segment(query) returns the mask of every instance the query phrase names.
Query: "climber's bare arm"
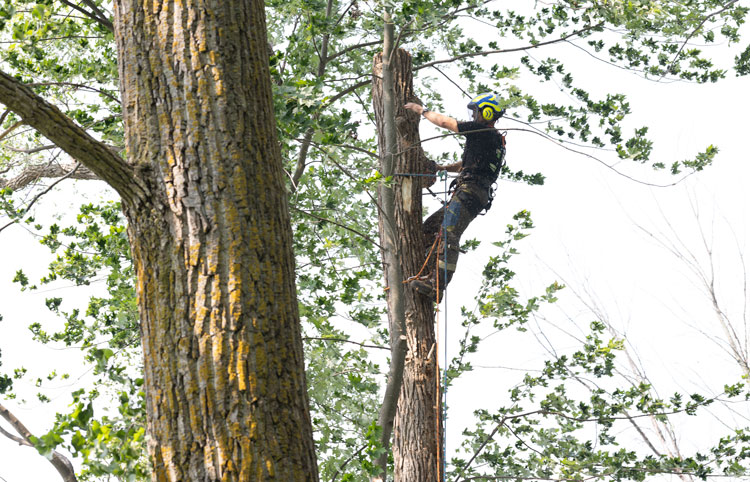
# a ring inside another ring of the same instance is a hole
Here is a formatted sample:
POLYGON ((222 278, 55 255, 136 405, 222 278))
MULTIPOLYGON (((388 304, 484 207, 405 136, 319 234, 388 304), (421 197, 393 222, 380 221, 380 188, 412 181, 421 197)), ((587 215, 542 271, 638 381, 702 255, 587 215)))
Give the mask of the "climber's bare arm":
POLYGON ((404 105, 405 108, 423 116, 430 122, 439 127, 445 128, 453 132, 458 132, 457 121, 451 117, 440 113, 428 110, 423 113, 424 107, 418 104, 411 102, 404 105))

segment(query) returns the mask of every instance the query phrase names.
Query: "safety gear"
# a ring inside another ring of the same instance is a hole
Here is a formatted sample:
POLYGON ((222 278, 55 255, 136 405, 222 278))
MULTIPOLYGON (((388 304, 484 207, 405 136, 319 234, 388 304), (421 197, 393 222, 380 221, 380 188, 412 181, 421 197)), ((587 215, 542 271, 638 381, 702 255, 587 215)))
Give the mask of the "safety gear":
POLYGON ((501 109, 500 105, 495 94, 491 93, 485 93, 477 96, 471 100, 467 106, 471 115, 477 120, 481 119, 487 122, 492 122, 502 117, 505 113, 505 109, 501 109))
POLYGON ((434 277, 424 277, 411 280, 410 284, 415 291, 430 301, 441 303, 445 289, 445 284, 443 280, 443 274, 440 272, 439 277, 440 288, 436 290, 436 281, 434 277))

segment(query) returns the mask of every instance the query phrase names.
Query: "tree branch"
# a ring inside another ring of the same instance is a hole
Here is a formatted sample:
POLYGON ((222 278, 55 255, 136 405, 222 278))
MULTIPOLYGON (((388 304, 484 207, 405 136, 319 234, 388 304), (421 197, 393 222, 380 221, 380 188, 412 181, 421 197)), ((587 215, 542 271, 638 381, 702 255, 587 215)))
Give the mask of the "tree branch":
POLYGON ((303 340, 307 341, 308 340, 328 341, 335 342, 340 342, 354 344, 364 348, 370 348, 386 350, 390 350, 390 348, 388 347, 376 345, 366 344, 363 342, 358 342, 350 340, 344 338, 322 337, 303 337, 303 340))
POLYGON ((597 23, 599 24, 589 26, 571 33, 559 38, 522 47, 466 53, 452 58, 433 61, 414 67, 414 71, 440 64, 453 62, 461 59, 500 53, 508 53, 528 50, 565 41, 573 37, 602 26, 604 22, 597 23))
POLYGON ((103 13, 94 3, 89 0, 83 0, 83 2, 92 9, 92 11, 88 11, 77 5, 66 0, 61 0, 62 3, 83 14, 103 26, 111 32, 114 32, 114 27, 111 21, 106 18, 103 13))
POLYGON ((321 217, 314 214, 308 211, 303 210, 292 206, 290 206, 290 210, 291 209, 305 215, 309 216, 318 220, 331 223, 355 234, 361 237, 379 248, 381 247, 378 243, 368 236, 350 227, 349 227, 330 219, 321 217))
POLYGON ((46 150, 50 150, 56 147, 54 144, 50 144, 28 149, 21 149, 15 148, 8 146, 3 147, 13 152, 25 154, 32 154, 46 150))
MULTIPOLYGON (((33 436, 21 421, 4 406, 0 403, 0 414, 13 428, 21 437, 17 437, 0 428, 0 434, 4 435, 14 441, 24 446, 35 447, 31 440, 33 436)), ((77 482, 75 471, 71 462, 64 456, 56 451, 52 451, 50 462, 58 472, 64 482, 77 482)))
POLYGON ((36 82, 34 83, 26 84, 30 87, 43 86, 63 86, 74 87, 74 88, 87 90, 98 93, 109 98, 118 104, 120 104, 120 99, 109 93, 103 90, 83 84, 70 82, 36 82))
POLYGON ((346 466, 350 462, 362 452, 369 445, 365 444, 357 450, 349 457, 343 461, 331 478, 331 482, 335 482, 339 474, 346 466))
POLYGON ((376 41, 367 42, 354 45, 345 48, 340 51, 333 54, 326 59, 327 63, 353 50, 360 48, 368 47, 380 44, 380 40, 374 40, 376 41))
MULTIPOLYGON (((23 125, 23 122, 19 121, 10 126, 4 131, 0 134, 0 140, 2 140, 16 129, 22 125, 23 125)), ((10 110, 7 110, 3 117, 4 118, 10 110)))
POLYGON ((20 81, 0 70, 0 101, 22 118, 25 123, 36 130, 59 147, 74 159, 79 161, 111 186, 127 201, 148 198, 148 191, 144 184, 136 178, 134 168, 103 143, 95 139, 57 108, 36 94, 20 81))
POLYGON ((730 8, 730 7, 739 0, 731 0, 721 9, 706 16, 700 23, 685 39, 671 62, 667 72, 671 72, 680 55, 691 38, 696 35, 706 22, 715 16, 722 13, 730 8))
POLYGON ((35 181, 41 178, 57 178, 65 176, 69 178, 83 180, 96 180, 100 178, 90 170, 82 165, 76 169, 76 164, 65 164, 51 163, 49 164, 28 166, 19 174, 11 179, 0 178, 0 189, 7 188, 17 191, 25 187, 35 181))
POLYGON ((369 79, 357 83, 352 85, 346 89, 340 92, 332 97, 325 103, 323 107, 326 107, 334 103, 343 97, 350 93, 355 91, 360 88, 366 86, 372 82, 371 79, 369 79))
POLYGON ((43 191, 35 196, 32 201, 27 204, 20 216, 15 217, 8 223, 0 228, 0 232, 4 230, 8 227, 18 222, 22 216, 29 212, 31 208, 41 197, 45 195, 50 191, 58 184, 74 174, 80 165, 81 164, 76 164, 72 171, 57 180, 49 186, 43 191))

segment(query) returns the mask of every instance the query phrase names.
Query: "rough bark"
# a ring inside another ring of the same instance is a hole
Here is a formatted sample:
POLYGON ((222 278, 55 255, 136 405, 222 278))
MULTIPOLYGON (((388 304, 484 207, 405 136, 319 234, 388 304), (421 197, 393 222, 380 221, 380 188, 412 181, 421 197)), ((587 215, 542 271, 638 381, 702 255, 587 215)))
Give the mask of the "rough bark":
POLYGON ((279 148, 273 115, 265 33, 264 4, 259 0, 191 4, 123 0, 115 2, 115 26, 126 137, 127 162, 13 77, 0 73, 0 101, 36 130, 117 190, 122 198, 136 271, 144 355, 149 443, 156 481, 318 481, 305 381, 303 356, 295 289, 291 231, 279 148))
MULTIPOLYGON (((380 441, 384 449, 383 453, 378 457, 377 464, 383 476, 387 475, 388 461, 388 451, 393 430, 393 423, 402 386, 404 367, 407 350, 404 304, 404 288, 401 282, 404 276, 399 259, 398 238, 395 221, 396 213, 396 197, 394 187, 382 183, 378 188, 379 205, 379 230, 383 271, 387 289, 387 299, 391 356, 388 377, 382 404, 378 416, 378 424, 382 430, 380 441)), ((384 120, 380 136, 379 169, 383 177, 387 179, 393 176, 398 148, 395 121, 396 100, 393 73, 389 63, 394 44, 394 27, 390 13, 387 8, 384 17, 383 49, 385 61, 381 64, 382 87, 381 92, 382 116, 384 120)))
MULTIPOLYGON (((407 351, 401 391, 394 423, 394 481, 434 481, 438 479, 439 425, 438 418, 436 372, 437 351, 435 346, 434 313, 433 303, 407 288, 404 292, 404 308, 406 331, 407 351)), ((398 234, 397 243, 401 269, 406 277, 417 274, 424 260, 422 226, 422 185, 432 183, 432 178, 401 175, 426 173, 427 162, 419 143, 418 116, 402 107, 407 102, 418 102, 413 91, 411 56, 406 51, 399 49, 394 52, 391 62, 395 92, 395 116, 399 155, 394 158, 395 225, 398 234)), ((375 56, 373 71, 373 100, 377 126, 380 152, 385 152, 384 133, 388 120, 384 114, 382 72, 382 54, 375 56)), ((381 214, 381 233, 385 224, 381 214)), ((389 319, 396 315, 389 312, 389 319)), ((386 280, 392 285, 394 281, 386 280)))
MULTIPOLYGON (((18 437, 6 431, 0 427, 0 433, 17 443, 34 449, 34 445, 31 441, 33 436, 23 423, 11 412, 4 406, 0 403, 0 416, 8 422, 19 435, 18 437)), ((74 467, 68 458, 56 451, 52 451, 48 459, 60 476, 63 482, 77 482, 74 467)))
POLYGON ((4 178, 0 178, 0 189, 7 188, 17 191, 43 178, 60 178, 67 175, 70 179, 91 180, 100 179, 90 170, 81 165, 76 168, 76 164, 63 164, 51 163, 53 164, 30 165, 25 167, 21 172, 9 179, 4 178))
POLYGON ((303 356, 295 289, 291 231, 280 153, 275 131, 266 48, 264 6, 260 0, 228 2, 213 0, 200 4, 119 0, 115 1, 115 35, 117 46, 128 159, 149 187, 149 195, 124 203, 136 272, 145 365, 149 443, 156 481, 316 481, 317 471, 305 383, 303 356))

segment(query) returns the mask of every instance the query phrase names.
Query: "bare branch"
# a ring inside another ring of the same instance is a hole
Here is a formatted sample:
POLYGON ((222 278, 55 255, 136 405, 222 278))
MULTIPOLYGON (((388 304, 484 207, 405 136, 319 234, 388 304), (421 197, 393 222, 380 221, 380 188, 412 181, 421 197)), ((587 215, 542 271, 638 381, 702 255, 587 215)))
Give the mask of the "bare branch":
POLYGON ((50 150, 56 147, 54 144, 50 144, 28 149, 20 149, 8 146, 4 146, 4 148, 9 150, 13 152, 25 154, 32 154, 40 152, 46 150, 50 150))
POLYGON ((372 82, 370 79, 356 83, 351 86, 335 95, 328 100, 323 107, 326 107, 334 103, 340 99, 362 87, 366 86, 372 82))
POLYGON ((322 337, 303 337, 303 340, 316 340, 323 341, 340 342, 354 344, 360 346, 364 348, 370 348, 386 350, 390 350, 390 347, 376 345, 366 344, 363 342, 358 342, 350 340, 344 338, 322 337))
POLYGON ((77 5, 66 0, 61 0, 62 3, 80 12, 86 16, 92 19, 109 30, 110 32, 114 32, 114 27, 111 21, 106 18, 103 13, 94 3, 89 0, 83 0, 83 2, 92 9, 92 11, 88 11, 77 5))
POLYGON ((39 179, 44 178, 57 178, 65 176, 73 179, 86 180, 96 180, 100 178, 90 170, 82 165, 76 169, 76 164, 68 164, 64 165, 56 163, 47 163, 49 164, 27 166, 21 173, 11 179, 0 178, 0 188, 9 188, 15 191, 19 190, 39 179))
POLYGON ((330 219, 321 217, 314 214, 308 211, 303 210, 292 206, 291 209, 300 213, 322 221, 329 222, 344 229, 353 233, 357 235, 376 246, 380 248, 380 245, 370 237, 350 227, 342 224, 330 219))
POLYGON ((0 425, 0 434, 1 434, 13 441, 21 445, 32 447, 34 445, 24 439, 13 434, 7 431, 2 427, 0 425))
MULTIPOLYGON (((24 124, 20 121, 13 124, 0 134, 0 140, 2 140, 16 129, 22 125, 24 124)), ((3 119, 7 114, 9 112, 10 112, 8 109, 3 116, 3 119)))
POLYGON ((56 85, 73 87, 81 89, 89 90, 100 94, 107 97, 120 105, 120 99, 109 93, 103 90, 83 84, 68 82, 36 82, 34 83, 26 84, 30 87, 45 86, 58 86, 56 85))
POLYGON ((353 50, 360 48, 370 47, 371 46, 378 45, 381 43, 378 39, 374 41, 366 42, 350 46, 345 48, 340 51, 333 54, 327 57, 327 63, 353 50))
POLYGON ((602 22, 577 30, 559 38, 522 47, 466 53, 449 59, 443 59, 430 62, 414 67, 414 72, 424 68, 439 64, 453 62, 461 59, 479 56, 483 56, 492 54, 516 52, 528 50, 565 41, 571 38, 594 29, 599 28, 604 24, 602 22))
MULTIPOLYGON (((57 185, 64 180, 73 175, 80 165, 81 164, 77 164, 69 173, 62 177, 58 179, 43 191, 35 196, 30 203, 28 203, 23 212, 23 214, 28 213, 31 208, 40 198, 46 194, 57 185)), ((4 230, 11 225, 16 224, 21 217, 17 217, 2 227, 0 228, 0 232, 4 230)))

